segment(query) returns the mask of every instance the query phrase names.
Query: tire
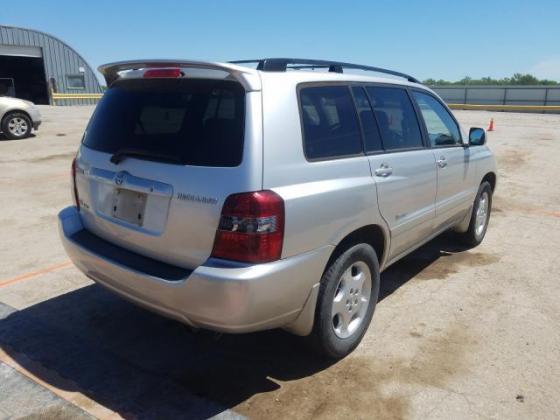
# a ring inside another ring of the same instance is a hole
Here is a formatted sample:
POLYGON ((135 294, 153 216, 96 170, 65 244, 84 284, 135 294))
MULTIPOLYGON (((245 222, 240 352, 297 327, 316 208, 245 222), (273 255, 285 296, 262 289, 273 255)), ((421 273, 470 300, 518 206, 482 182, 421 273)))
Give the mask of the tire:
POLYGON ((5 136, 9 139, 22 139, 30 136, 32 129, 32 124, 30 119, 25 113, 19 112, 9 112, 3 119, 1 125, 1 129, 5 136))
POLYGON ((318 297, 314 324, 312 332, 308 338, 314 350, 321 355, 331 359, 339 359, 347 355, 355 349, 362 339, 371 321, 379 295, 380 277, 378 260, 375 251, 369 244, 358 244, 350 248, 337 257, 327 268, 321 280, 318 297))
POLYGON ((490 218, 492 203, 492 190, 491 185, 485 181, 480 184, 473 206, 470 223, 467 231, 460 235, 463 242, 472 247, 479 245, 483 240, 487 230, 490 218))

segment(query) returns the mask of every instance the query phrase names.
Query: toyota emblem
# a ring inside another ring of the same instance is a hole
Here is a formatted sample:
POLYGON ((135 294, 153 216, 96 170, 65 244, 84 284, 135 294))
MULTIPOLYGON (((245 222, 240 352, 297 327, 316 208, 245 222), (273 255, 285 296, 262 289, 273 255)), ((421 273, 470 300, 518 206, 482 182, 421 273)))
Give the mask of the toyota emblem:
POLYGON ((116 185, 122 185, 126 177, 126 172, 120 172, 115 175, 114 181, 116 185))

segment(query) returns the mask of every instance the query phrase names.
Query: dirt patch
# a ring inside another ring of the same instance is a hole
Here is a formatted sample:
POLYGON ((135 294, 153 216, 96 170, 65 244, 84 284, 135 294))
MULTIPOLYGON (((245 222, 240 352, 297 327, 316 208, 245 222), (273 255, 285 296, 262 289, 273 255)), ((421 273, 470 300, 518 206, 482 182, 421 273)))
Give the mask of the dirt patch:
POLYGON ((545 208, 543 207, 536 207, 516 201, 516 200, 504 198, 500 196, 498 201, 499 203, 499 207, 495 206, 496 200, 493 204, 492 208, 492 212, 497 213, 503 212, 503 208, 507 209, 508 213, 514 212, 527 214, 541 216, 546 216, 551 217, 560 218, 560 209, 558 206, 545 208))
POLYGON ((89 415, 79 409, 80 408, 73 407, 68 404, 59 404, 61 405, 51 406, 38 412, 24 417, 27 420, 65 420, 88 419, 92 417, 89 415))
POLYGON ((476 267, 483 266, 495 263, 499 261, 500 257, 493 254, 480 253, 476 252, 464 251, 466 252, 450 253, 442 252, 440 258, 417 274, 416 278, 422 280, 445 279, 454 274, 460 271, 462 267, 476 267))
POLYGON ((280 388, 271 392, 258 394, 235 407, 234 410, 251 418, 281 419, 286 418, 370 418, 399 419, 406 418, 410 409, 409 396, 402 391, 403 385, 444 388, 450 378, 463 372, 464 366, 463 358, 474 341, 467 336, 463 328, 457 328, 443 332, 429 331, 427 336, 421 340, 414 357, 408 359, 375 357, 351 356, 316 374, 296 381, 275 381, 280 388))
POLYGON ((492 201, 491 216, 497 214, 503 215, 503 214, 507 208, 507 206, 503 198, 499 194, 495 194, 492 198, 492 201))
POLYGON ((30 162, 43 162, 61 159, 68 159, 74 156, 77 153, 74 151, 70 152, 50 155, 38 158, 30 159, 26 161, 30 162))
POLYGON ((528 152, 515 149, 511 149, 503 152, 504 153, 496 155, 498 162, 498 167, 508 171, 518 170, 520 166, 526 164, 528 155, 528 152))

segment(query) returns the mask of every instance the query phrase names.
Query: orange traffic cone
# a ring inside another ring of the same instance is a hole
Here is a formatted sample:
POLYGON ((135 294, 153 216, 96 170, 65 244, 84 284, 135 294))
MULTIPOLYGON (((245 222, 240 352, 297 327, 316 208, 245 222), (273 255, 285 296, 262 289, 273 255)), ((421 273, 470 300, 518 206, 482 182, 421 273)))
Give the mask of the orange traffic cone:
POLYGON ((492 117, 489 124, 489 125, 487 129, 488 132, 493 131, 494 131, 494 121, 492 117))

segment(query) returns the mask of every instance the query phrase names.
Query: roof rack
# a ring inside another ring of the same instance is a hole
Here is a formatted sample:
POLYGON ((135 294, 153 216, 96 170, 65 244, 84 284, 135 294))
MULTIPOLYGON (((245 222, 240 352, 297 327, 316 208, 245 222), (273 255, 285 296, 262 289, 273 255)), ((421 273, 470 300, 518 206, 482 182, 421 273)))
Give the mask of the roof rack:
POLYGON ((230 61, 230 63, 237 64, 242 64, 257 63, 257 70, 275 72, 285 72, 288 68, 293 69, 305 69, 328 68, 329 72, 343 73, 343 68, 352 69, 356 69, 388 74, 395 76, 401 77, 412 83, 422 83, 413 77, 404 73, 377 67, 342 62, 325 60, 302 59, 290 58, 265 58, 263 59, 240 60, 230 61))

